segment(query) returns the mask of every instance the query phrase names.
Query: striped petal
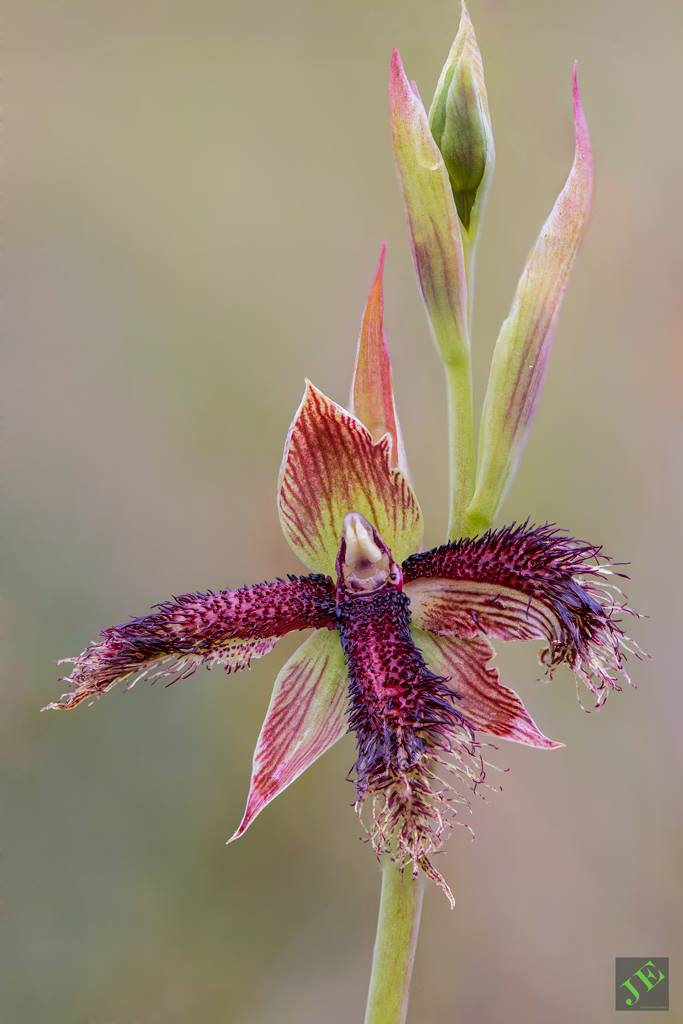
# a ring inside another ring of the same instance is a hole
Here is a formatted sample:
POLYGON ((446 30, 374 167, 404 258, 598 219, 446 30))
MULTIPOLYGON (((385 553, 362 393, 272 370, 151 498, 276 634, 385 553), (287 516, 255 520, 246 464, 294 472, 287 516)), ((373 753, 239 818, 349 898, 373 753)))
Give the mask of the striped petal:
POLYGON ((470 522, 473 528, 486 526, 494 520, 521 455, 543 385, 557 318, 581 241, 587 228, 592 196, 592 153, 588 130, 580 99, 575 67, 573 79, 575 154, 570 174, 529 256, 516 290, 511 311, 502 326, 496 343, 482 415, 480 438, 480 460, 475 493, 470 506, 470 522))
POLYGON ((403 441, 395 405, 392 370, 386 338, 384 332, 384 305, 383 280, 386 245, 383 243, 374 280, 364 311, 358 342, 350 402, 350 410, 369 430, 374 441, 378 442, 386 433, 390 435, 392 442, 390 461, 393 468, 398 468, 409 478, 403 441))
POLYGON ((263 809, 345 734, 347 727, 346 716, 348 677, 338 633, 319 631, 306 640, 289 659, 278 675, 254 754, 252 775, 246 808, 241 823, 229 841, 240 838, 263 809))
POLYGON ((469 360, 469 338, 467 322, 467 291, 460 223, 447 170, 441 153, 432 135, 427 115, 416 88, 407 80, 398 51, 394 51, 391 64, 389 92, 392 135, 395 161, 405 204, 413 257, 420 287, 439 354, 445 363, 455 363, 469 360))
POLYGON ((350 512, 359 512, 374 526, 398 561, 419 548, 422 532, 422 517, 417 500, 404 474, 391 466, 391 439, 385 435, 376 443, 369 431, 359 420, 307 382, 306 391, 287 438, 280 477, 278 504, 282 529, 295 554, 314 571, 329 573, 334 571, 344 517, 350 512))
POLYGON ((431 671, 447 680, 458 697, 456 708, 474 729, 498 737, 543 749, 554 749, 564 746, 544 735, 530 716, 518 694, 501 683, 498 669, 489 664, 495 653, 489 642, 483 637, 467 639, 438 636, 413 628, 413 637, 431 671))
POLYGON ((610 689, 620 690, 619 675, 627 679, 623 651, 630 649, 621 625, 620 614, 632 613, 612 579, 615 575, 598 547, 574 539, 551 526, 534 527, 523 524, 489 532, 475 539, 467 539, 412 556, 403 565, 404 589, 410 600, 413 625, 441 635, 470 638, 483 635, 506 640, 543 639, 547 644, 540 657, 550 674, 558 664, 566 663, 602 704, 610 689))

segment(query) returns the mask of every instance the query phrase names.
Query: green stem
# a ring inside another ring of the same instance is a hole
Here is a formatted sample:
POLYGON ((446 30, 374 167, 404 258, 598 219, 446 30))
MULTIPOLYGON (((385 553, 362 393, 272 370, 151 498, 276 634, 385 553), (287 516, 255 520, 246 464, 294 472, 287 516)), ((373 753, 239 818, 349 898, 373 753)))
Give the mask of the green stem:
POLYGON ((463 258, 467 291, 467 306, 468 328, 469 338, 471 343, 473 327, 474 297, 475 268, 476 264, 476 239, 470 240, 469 236, 463 230, 462 234, 463 242, 463 258))
POLYGON ((468 352, 467 357, 455 363, 446 363, 445 367, 448 408, 448 423, 450 483, 448 533, 449 541, 462 536, 465 523, 465 514, 474 490, 476 467, 476 458, 471 365, 468 352))
POLYGON ((477 467, 477 451, 474 420, 472 371, 470 354, 472 333, 476 240, 472 241, 463 230, 463 263, 467 293, 466 332, 459 357, 450 361, 444 361, 446 379, 448 411, 449 465, 449 504, 448 541, 467 535, 468 527, 467 509, 474 493, 477 467))
POLYGON ((393 861, 385 861, 382 870, 382 888, 371 975, 365 1019, 365 1024, 404 1024, 407 1014, 411 977, 419 930, 423 893, 423 878, 414 879, 409 871, 401 871, 393 861))
POLYGON ((483 533, 491 528, 494 520, 492 515, 489 514, 473 502, 465 511, 462 516, 462 531, 460 535, 472 537, 483 533))

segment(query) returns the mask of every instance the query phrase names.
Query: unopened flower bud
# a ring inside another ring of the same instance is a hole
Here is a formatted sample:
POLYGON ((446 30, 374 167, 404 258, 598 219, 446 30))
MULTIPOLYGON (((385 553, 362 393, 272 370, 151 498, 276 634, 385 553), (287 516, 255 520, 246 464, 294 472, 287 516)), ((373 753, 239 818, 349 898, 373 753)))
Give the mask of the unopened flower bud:
POLYGON ((475 236, 494 167, 495 152, 481 57, 471 21, 466 7, 463 2, 459 28, 447 60, 441 73, 429 114, 430 128, 446 165, 459 217, 464 230, 472 240, 475 236))

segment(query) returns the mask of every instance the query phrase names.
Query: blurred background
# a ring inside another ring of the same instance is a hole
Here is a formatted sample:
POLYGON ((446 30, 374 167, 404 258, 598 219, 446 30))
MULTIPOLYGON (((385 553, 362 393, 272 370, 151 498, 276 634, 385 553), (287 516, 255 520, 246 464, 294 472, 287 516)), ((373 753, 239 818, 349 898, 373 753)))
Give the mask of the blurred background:
MULTIPOLYGON (((4 586, 2 600, 0 1019, 7 1024, 349 1023, 362 1018, 376 914, 379 874, 351 810, 353 745, 348 737, 263 814, 240 844, 223 845, 242 813, 254 745, 275 675, 294 639, 239 677, 204 672, 170 690, 140 687, 69 715, 38 714, 60 691, 54 659, 77 653, 96 632, 176 592, 233 586, 298 569, 278 526, 273 497, 285 434, 307 376, 338 401, 347 398, 357 329, 381 242, 387 239, 387 325, 408 452, 432 545, 445 536, 445 394, 412 274, 388 131, 385 76, 394 45, 428 99, 459 21, 455 0, 264 0, 256 5, 220 0, 85 0, 60 3, 8 0, 4 18, 5 158, 4 586)), ((458 833, 439 863, 457 893, 454 913, 435 889, 428 890, 413 988, 411 1022, 603 1022, 614 1018, 614 956, 671 956, 671 1019, 683 1020, 680 777, 681 489, 681 133, 683 7, 671 2, 472 0, 471 9, 485 63, 499 158, 480 251, 475 324, 476 394, 482 396, 492 345, 529 248, 567 174, 572 154, 569 71, 577 57, 598 172, 594 218, 565 303, 540 412, 503 517, 555 521, 632 562, 631 602, 650 615, 635 631, 654 659, 633 668, 638 685, 593 716, 580 712, 569 675, 539 686, 535 646, 499 650, 503 678, 522 692, 542 729, 568 746, 551 754, 500 744, 503 792, 475 806, 476 843, 458 833)))

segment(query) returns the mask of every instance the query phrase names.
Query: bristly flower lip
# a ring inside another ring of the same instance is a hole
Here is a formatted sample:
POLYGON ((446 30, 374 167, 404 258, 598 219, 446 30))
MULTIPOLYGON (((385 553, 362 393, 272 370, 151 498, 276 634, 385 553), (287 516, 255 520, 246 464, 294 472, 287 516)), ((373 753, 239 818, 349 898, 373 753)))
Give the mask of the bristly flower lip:
POLYGON ((349 727, 355 735, 358 753, 355 766, 356 808, 360 818, 367 803, 371 809, 371 820, 366 832, 378 857, 387 854, 416 873, 419 868, 440 885, 452 903, 452 892, 430 859, 442 845, 451 819, 462 798, 448 779, 449 773, 472 784, 483 781, 483 766, 473 732, 457 706, 458 696, 446 679, 430 671, 410 631, 410 599, 389 582, 371 595, 341 594, 337 602, 338 627, 349 675, 349 727))

